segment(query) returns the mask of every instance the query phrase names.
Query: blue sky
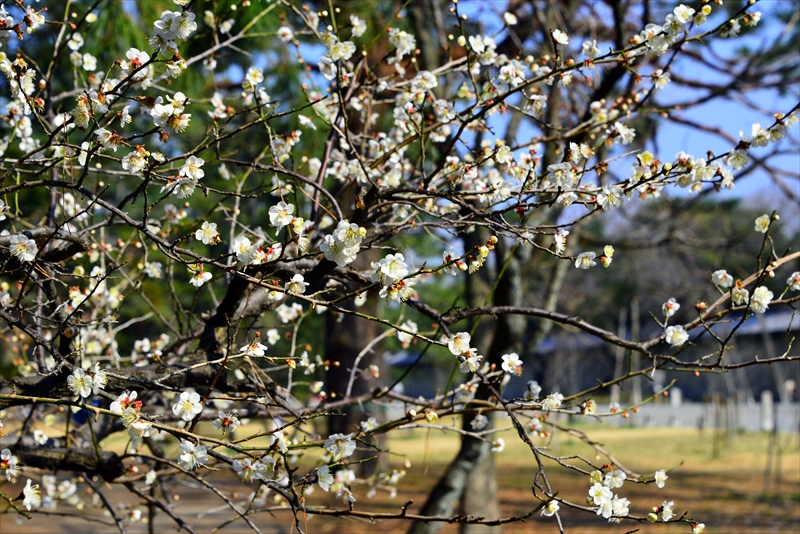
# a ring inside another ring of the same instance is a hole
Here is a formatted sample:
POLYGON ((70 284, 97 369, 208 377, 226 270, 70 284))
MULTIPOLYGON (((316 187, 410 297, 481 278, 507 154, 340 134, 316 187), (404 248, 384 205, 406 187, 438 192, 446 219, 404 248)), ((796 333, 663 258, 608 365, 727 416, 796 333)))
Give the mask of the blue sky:
MULTIPOLYGON (((790 111, 800 100, 800 86, 788 87, 784 97, 774 90, 753 91, 747 97, 769 113, 761 113, 736 100, 717 98, 676 115, 723 130, 738 140, 740 130, 748 135, 755 121, 766 127, 775 122, 770 113, 790 111)), ((717 154, 730 150, 732 146, 730 142, 716 135, 687 126, 663 120, 653 146, 647 147, 664 161, 668 161, 680 151, 684 151, 696 157, 703 157, 708 149, 717 154)), ((749 12, 761 11, 763 16, 756 30, 730 39, 715 37, 707 41, 711 51, 721 57, 733 57, 742 45, 757 50, 762 44, 787 30, 774 13, 795 4, 791 0, 760 1, 749 12)), ((800 207, 792 202, 780 202, 776 207, 776 198, 785 198, 766 172, 758 170, 737 183, 734 189, 720 192, 722 198, 737 197, 765 208, 779 208, 787 229, 795 228, 800 234, 800 207)), ((490 34, 501 30, 498 15, 503 13, 506 2, 491 2, 460 0, 458 9, 474 20, 478 18, 490 34)), ((656 95, 659 104, 669 104, 689 100, 706 92, 699 90, 694 91, 671 83, 656 95)), ((725 83, 727 77, 704 68, 702 72, 693 72, 692 62, 675 61, 673 72, 690 79, 702 75, 704 80, 711 83, 725 83)), ((771 158, 770 163, 774 166, 800 173, 800 151, 786 138, 781 146, 785 150, 793 150, 794 154, 771 158)), ((715 9, 705 26, 693 30, 691 34, 714 28, 724 20, 724 11, 712 3, 715 9)), ((800 35, 794 27, 788 29, 798 46, 798 61, 800 61, 800 35)), ((785 178, 785 182, 800 195, 800 180, 785 178)), ((582 39, 571 35, 570 50, 579 50, 582 39)), ((751 149, 754 156, 766 155, 772 147, 751 149)), ((670 188, 669 195, 684 195, 689 193, 677 188, 670 188)), ((800 125, 791 128, 791 135, 796 139, 800 138, 800 125)), ((630 166, 630 158, 625 158, 622 169, 630 166)), ((703 45, 697 43, 690 45, 700 50, 703 45)), ((648 73, 653 69, 641 69, 640 74, 648 73)), ((531 128, 526 135, 538 133, 531 128)), ((601 50, 608 48, 599 44, 601 50)))

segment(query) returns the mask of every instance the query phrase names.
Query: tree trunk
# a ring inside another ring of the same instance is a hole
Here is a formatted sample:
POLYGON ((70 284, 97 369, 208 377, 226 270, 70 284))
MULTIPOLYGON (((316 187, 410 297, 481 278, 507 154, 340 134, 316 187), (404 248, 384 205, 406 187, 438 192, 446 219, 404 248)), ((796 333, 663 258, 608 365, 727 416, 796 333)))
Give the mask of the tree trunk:
MULTIPOLYGON (((466 514, 494 519, 500 517, 494 461, 490 443, 465 435, 458 454, 445 473, 431 492, 420 514, 427 515, 451 516, 457 504, 460 500, 461 511, 466 514)), ((486 358, 487 363, 498 365, 502 362, 501 356, 518 348, 518 344, 524 335, 525 319, 517 316, 505 315, 494 320, 494 333, 486 358)), ((493 295, 492 301, 496 305, 518 306, 522 304, 522 264, 530 255, 532 247, 521 247, 509 261, 493 295)), ((409 534, 431 534, 439 531, 445 523, 429 523, 415 522, 409 530, 409 534)), ((495 253, 498 275, 509 253, 508 247, 502 240, 497 243, 495 253)), ((499 527, 490 527, 483 525, 463 525, 462 532, 479 533, 500 532, 499 527)), ((487 387, 482 384, 476 392, 475 399, 490 399, 491 395, 487 387)), ((470 430, 473 417, 465 416, 463 420, 464 429, 470 430)))

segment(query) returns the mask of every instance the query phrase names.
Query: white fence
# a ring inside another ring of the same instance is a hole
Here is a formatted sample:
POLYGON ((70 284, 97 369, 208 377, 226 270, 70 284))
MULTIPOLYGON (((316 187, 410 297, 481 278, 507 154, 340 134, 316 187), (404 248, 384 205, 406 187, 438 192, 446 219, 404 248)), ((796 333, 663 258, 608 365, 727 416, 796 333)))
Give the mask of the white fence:
MULTIPOLYGON (((772 431, 776 425, 779 432, 791 433, 800 431, 800 405, 796 402, 772 403, 771 398, 760 403, 714 402, 705 403, 685 402, 677 406, 665 401, 659 404, 651 403, 641 406, 638 413, 630 412, 628 418, 619 417, 601 418, 585 417, 576 414, 575 420, 588 424, 599 424, 615 426, 648 427, 721 428, 737 431, 772 431)), ((387 415, 391 418, 401 418, 405 413, 407 408, 400 403, 394 402, 387 415)), ((555 418, 564 423, 569 416, 559 413, 555 418)), ((607 408, 601 405, 600 409, 607 408)))

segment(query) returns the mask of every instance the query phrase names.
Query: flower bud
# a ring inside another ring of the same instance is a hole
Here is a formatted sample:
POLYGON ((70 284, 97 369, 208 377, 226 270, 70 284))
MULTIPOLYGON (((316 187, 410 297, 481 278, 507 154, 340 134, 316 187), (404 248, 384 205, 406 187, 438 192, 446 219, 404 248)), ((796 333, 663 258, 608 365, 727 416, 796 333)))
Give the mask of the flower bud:
POLYGON ((412 421, 416 418, 417 412, 413 409, 409 409, 406 414, 406 418, 410 421, 412 421))
POLYGON ((431 424, 438 420, 438 416, 435 411, 428 409, 427 408, 424 412, 426 421, 430 424, 431 424))
POLYGON ((650 513, 649 513, 647 517, 647 521, 653 523, 657 522, 658 518, 656 513, 652 512, 650 513))

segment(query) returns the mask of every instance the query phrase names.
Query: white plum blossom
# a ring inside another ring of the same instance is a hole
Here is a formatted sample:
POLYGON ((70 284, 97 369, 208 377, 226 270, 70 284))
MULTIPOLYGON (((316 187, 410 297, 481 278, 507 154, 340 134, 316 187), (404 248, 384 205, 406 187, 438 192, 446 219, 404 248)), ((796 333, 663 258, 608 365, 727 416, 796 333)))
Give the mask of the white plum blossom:
POLYGON ((326 80, 331 81, 336 77, 338 70, 336 63, 329 57, 325 55, 321 57, 318 61, 318 66, 320 73, 326 80))
POLYGON ((237 261, 246 265, 253 261, 253 254, 256 248, 252 245, 250 240, 245 236, 238 236, 234 241, 233 250, 236 255, 237 261))
POLYGON ((361 421, 360 426, 363 432, 369 432, 375 429, 378 425, 376 418, 371 416, 365 421, 361 421))
POLYGON ((71 36, 69 40, 67 41, 67 45, 71 50, 76 51, 80 49, 84 45, 84 40, 80 33, 74 32, 71 36))
POLYGON ((335 461, 351 456, 356 451, 356 442, 352 441, 353 433, 345 435, 345 434, 338 433, 330 435, 324 444, 323 448, 331 453, 335 461))
POLYGON ((398 339, 405 348, 411 343, 414 338, 414 334, 418 332, 418 325, 414 321, 408 320, 400 325, 401 328, 408 331, 408 332, 398 330, 397 335, 398 339))
POLYGON ((583 252, 578 255, 575 261, 575 267, 581 269, 586 270, 597 265, 595 261, 596 256, 596 252, 583 252))
POLYGON ((403 254, 398 253, 396 254, 390 254, 378 262, 372 262, 371 267, 376 271, 372 276, 372 280, 378 282, 385 286, 389 286, 398 282, 404 278, 410 273, 407 265, 404 260, 403 254))
POLYGON ((661 511, 662 517, 663 522, 669 522, 674 515, 674 511, 673 509, 674 505, 674 501, 662 501, 661 511))
POLYGON ((796 271, 788 278, 786 282, 790 290, 795 291, 800 291, 800 271, 796 271))
POLYGON ((596 514, 601 516, 607 519, 611 517, 613 513, 613 507, 612 500, 608 499, 604 499, 598 504, 598 508, 596 514))
POLYGON ((526 387, 525 398, 530 400, 533 399, 538 399, 540 395, 542 388, 536 380, 529 380, 526 387))
POLYGON ((120 63, 120 66, 127 76, 132 74, 132 79, 136 81, 140 81, 147 77, 148 73, 148 69, 142 69, 140 68, 150 60, 150 56, 145 51, 141 51, 135 48, 130 48, 126 53, 127 60, 120 63))
POLYGON ((616 517, 626 517, 629 513, 629 509, 630 501, 626 498, 619 497, 615 495, 612 501, 612 514, 616 517))
POLYGON ((652 75, 653 85, 658 89, 662 89, 668 85, 671 80, 671 76, 669 72, 665 72, 661 69, 657 69, 659 70, 654 71, 652 75))
POLYGON ((518 376, 522 374, 522 362, 519 357, 517 353, 511 353, 502 356, 503 362, 501 366, 504 371, 510 374, 514 374, 518 376))
POLYGON ((144 274, 151 278, 157 279, 162 277, 163 270, 163 266, 161 262, 146 262, 144 268, 144 274))
POLYGON ((692 21, 692 19, 695 13, 695 10, 687 5, 682 4, 673 9, 673 13, 675 17, 679 22, 683 24, 687 24, 692 21))
POLYGON ((582 45, 582 53, 591 59, 594 59, 600 51, 597 45, 597 41, 594 39, 585 41, 582 45))
POLYGON ((555 500, 549 500, 546 505, 542 508, 541 515, 548 517, 550 517, 556 514, 560 508, 558 502, 555 500))
POLYGON ((768 214, 764 214, 755 219, 755 231, 762 233, 766 233, 770 226, 771 218, 768 214))
POLYGON ((197 263, 188 265, 191 276, 190 280, 190 284, 198 288, 202 286, 212 278, 212 274, 204 270, 202 263, 197 263))
POLYGON ((751 309, 757 313, 763 313, 767 310, 774 295, 766 286, 758 286, 753 292, 752 298, 750 300, 751 309))
POLYGON ((45 445, 50 438, 42 431, 37 429, 33 431, 33 437, 35 442, 39 445, 45 445))
POLYGON ((624 198, 624 192, 620 186, 604 186, 601 191, 597 196, 597 203, 606 211, 620 206, 624 198))
POLYGON ((631 128, 627 126, 620 122, 614 122, 613 128, 619 136, 623 145, 626 145, 632 142, 635 137, 635 131, 631 128))
POLYGON ((687 333, 682 325, 676 325, 667 327, 665 331, 665 340, 671 345, 677 347, 681 346, 687 342, 689 337, 688 332, 687 333))
POLYGON ((38 484, 34 485, 29 478, 22 492, 24 497, 23 501, 23 505, 28 511, 32 510, 37 510, 41 507, 42 501, 38 484))
POLYGON ((284 227, 292 223, 295 206, 281 201, 277 205, 271 206, 269 210, 269 214, 270 224, 280 230, 284 227))
POLYGON ((558 44, 563 45, 569 45, 569 37, 566 33, 559 29, 556 29, 551 32, 553 38, 558 44))
POLYGON ((654 473, 654 479, 658 488, 664 488, 667 478, 670 478, 666 474, 665 470, 660 470, 654 473))
POLYGON ((331 486, 334 482, 334 476, 330 472, 328 465, 323 465, 317 469, 317 480, 318 484, 323 491, 328 492, 331 486))
POLYGON ((469 351, 471 338, 470 334, 465 332, 460 332, 448 339, 447 344, 448 348, 453 355, 459 356, 469 351))
POLYGON ((179 175, 196 181, 204 177, 204 172, 201 168, 204 163, 204 160, 195 156, 189 156, 184 164, 179 171, 179 175))
POLYGON ((671 298, 662 305, 662 311, 665 317, 669 318, 675 315, 675 313, 679 310, 681 306, 677 302, 675 298, 671 298))
POLYGON ((477 354, 477 350, 473 348, 461 355, 464 359, 459 368, 461 372, 468 373, 475 373, 479 368, 483 357, 477 354))
POLYGON ((393 27, 389 32, 389 43, 396 47, 396 54, 394 58, 390 58, 390 64, 399 61, 404 56, 413 52, 416 47, 416 42, 414 36, 402 30, 393 27))
POLYGON ((342 500, 345 504, 349 504, 357 501, 350 489, 346 487, 341 487, 336 493, 336 497, 342 500))
POLYGON ((749 156, 745 150, 738 149, 734 149, 726 156, 725 160, 725 164, 732 167, 735 170, 739 170, 743 168, 748 164, 750 160, 749 156))
POLYGON ((126 391, 118 396, 116 400, 112 402, 109 408, 111 411, 116 413, 121 414, 135 403, 138 395, 136 391, 132 391, 130 392, 126 391))
POLYGON ((749 297, 749 291, 745 288, 736 286, 732 289, 731 294, 731 299, 734 305, 743 305, 748 303, 749 297))
POLYGON ((67 385, 74 395, 83 398, 87 398, 92 394, 93 386, 93 381, 91 376, 86 374, 82 368, 75 368, 72 374, 67 378, 67 385))
POLYGON ((622 487, 624 482, 627 478, 626 473, 620 470, 616 470, 606 473, 603 484, 608 488, 613 489, 622 487))
POLYGON ((724 270, 718 270, 712 273, 712 282, 717 286, 723 288, 729 288, 733 286, 734 281, 733 277, 729 274, 724 270))
POLYGON ((294 34, 290 27, 285 26, 281 26, 276 33, 279 39, 284 42, 291 42, 294 38, 294 34))
POLYGON ((751 129, 751 137, 749 138, 749 142, 752 147, 765 147, 769 144, 770 138, 769 131, 764 128, 758 123, 753 123, 751 129))
POLYGON ((367 29, 366 22, 355 15, 350 15, 350 20, 352 27, 352 33, 353 37, 360 37, 364 34, 367 29))
POLYGON ((555 392, 550 394, 546 397, 542 403, 542 409, 547 411, 556 409, 560 408, 563 400, 563 395, 559 393, 555 392))
POLYGON ((92 391, 95 396, 106 386, 108 382, 108 378, 105 370, 101 369, 99 363, 95 363, 94 369, 94 373, 92 376, 92 391))
POLYGON ((509 26, 513 26, 517 24, 518 23, 518 19, 516 15, 510 12, 504 12, 503 15, 503 19, 505 23, 509 26))
POLYGON ((333 61, 343 60, 346 61, 350 59, 356 50, 355 44, 350 41, 343 41, 345 42, 336 41, 329 49, 328 53, 333 61))
POLYGON ((599 483, 595 483, 589 490, 589 496, 592 497, 593 501, 595 505, 599 505, 605 500, 611 500, 613 497, 613 492, 606 485, 599 483))
POLYGON ((481 414, 476 414, 472 420, 470 421, 470 425, 473 430, 479 431, 486 427, 488 423, 488 419, 485 415, 481 414))
POLYGON ((178 458, 179 465, 187 470, 193 470, 200 465, 204 465, 208 462, 207 450, 206 446, 196 445, 186 440, 181 440, 180 447, 180 452, 178 458))
POLYGON ((203 408, 199 394, 196 392, 183 391, 180 395, 178 402, 173 405, 173 413, 178 416, 179 416, 185 421, 191 421, 197 415, 202 412, 203 408))
POLYGON ((246 74, 245 78, 242 84, 244 91, 251 91, 255 90, 256 86, 264 81, 263 70, 254 66, 250 66, 246 74))
POLYGON ((567 238, 570 232, 562 228, 553 235, 554 243, 554 251, 560 255, 564 253, 566 248, 567 238))
POLYGON ((18 458, 11 453, 10 449, 7 448, 0 451, 0 472, 4 473, 8 481, 10 481, 17 476, 19 471, 18 462, 18 458))
POLYGON ((264 480, 267 476, 267 467, 258 460, 253 460, 249 458, 246 458, 242 460, 234 460, 232 467, 242 478, 243 482, 250 482, 253 480, 264 480))
POLYGON ((208 221, 204 221, 200 229, 195 232, 195 238, 200 241, 204 244, 214 244, 215 241, 218 241, 219 234, 216 223, 209 223, 208 221))
POLYGON ((31 262, 36 258, 38 251, 38 247, 35 241, 22 234, 11 235, 9 249, 11 254, 23 262, 31 262))
POLYGON ((256 338, 253 342, 240 348, 241 352, 248 356, 261 357, 265 356, 265 352, 269 348, 258 341, 261 338, 256 338))
POLYGON ((303 294, 309 284, 304 281, 303 275, 299 274, 295 274, 290 281, 285 284, 284 288, 287 293, 296 294, 303 294))
POLYGON ((572 164, 568 162, 549 165, 547 169, 548 173, 548 177, 551 182, 563 189, 574 187, 576 179, 575 173, 573 171, 572 164))
POLYGON ((82 57, 82 68, 88 72, 94 72, 97 68, 97 58, 91 54, 85 52, 82 57))

